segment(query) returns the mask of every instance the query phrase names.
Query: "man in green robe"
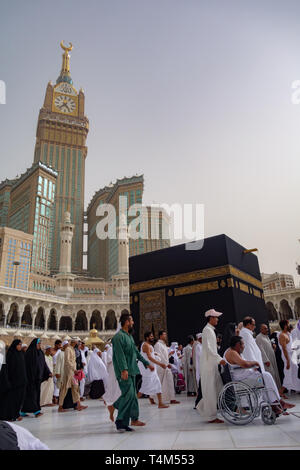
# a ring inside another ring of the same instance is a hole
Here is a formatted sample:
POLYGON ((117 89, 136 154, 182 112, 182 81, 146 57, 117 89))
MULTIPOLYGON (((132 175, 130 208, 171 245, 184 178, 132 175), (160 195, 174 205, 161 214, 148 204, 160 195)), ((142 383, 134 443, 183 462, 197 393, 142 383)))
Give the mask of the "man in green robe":
POLYGON ((140 373, 137 364, 137 360, 141 361, 145 367, 149 367, 150 371, 155 369, 148 361, 147 362, 139 352, 130 333, 134 323, 131 315, 127 313, 123 313, 120 318, 121 328, 119 332, 112 338, 113 352, 113 364, 116 377, 121 391, 121 395, 117 401, 113 404, 114 408, 118 409, 118 414, 116 422, 116 427, 118 432, 133 431, 129 426, 130 417, 132 426, 143 426, 146 424, 138 420, 139 416, 139 409, 135 385, 136 381, 136 375, 140 373))

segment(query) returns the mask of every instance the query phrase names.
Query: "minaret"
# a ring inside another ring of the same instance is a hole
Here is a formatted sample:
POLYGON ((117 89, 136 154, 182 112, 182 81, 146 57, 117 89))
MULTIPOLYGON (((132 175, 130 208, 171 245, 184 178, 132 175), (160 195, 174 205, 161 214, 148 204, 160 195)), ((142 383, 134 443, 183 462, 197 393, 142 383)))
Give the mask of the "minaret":
POLYGON ((69 212, 65 212, 64 217, 64 221, 61 225, 60 234, 60 265, 59 272, 60 274, 65 273, 71 273, 71 267, 72 245, 72 241, 74 233, 74 226, 71 222, 71 216, 69 212))
POLYGON ((125 273, 128 277, 129 271, 129 266, 128 262, 129 256, 128 230, 126 221, 126 217, 123 213, 120 216, 120 223, 118 229, 118 274, 124 275, 125 273))
POLYGON ((64 217, 64 221, 61 225, 60 232, 60 263, 59 274, 55 276, 57 282, 55 292, 59 295, 69 297, 73 294, 74 291, 73 282, 76 276, 71 273, 72 249, 72 241, 74 233, 74 226, 71 222, 71 216, 69 212, 65 212, 64 217))
POLYGON ((126 218, 125 214, 121 214, 119 223, 118 232, 118 275, 112 276, 112 280, 114 284, 114 290, 115 294, 123 300, 129 300, 129 253, 128 230, 127 225, 126 218))

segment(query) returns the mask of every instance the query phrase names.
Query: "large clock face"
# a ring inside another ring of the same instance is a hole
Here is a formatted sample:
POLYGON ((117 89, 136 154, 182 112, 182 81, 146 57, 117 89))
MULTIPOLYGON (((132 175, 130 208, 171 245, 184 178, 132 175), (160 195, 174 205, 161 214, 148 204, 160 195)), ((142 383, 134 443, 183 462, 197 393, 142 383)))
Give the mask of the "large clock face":
POLYGON ((75 101, 70 97, 68 96, 60 95, 56 97, 54 101, 55 108, 59 111, 63 113, 72 113, 75 111, 76 105, 75 101))

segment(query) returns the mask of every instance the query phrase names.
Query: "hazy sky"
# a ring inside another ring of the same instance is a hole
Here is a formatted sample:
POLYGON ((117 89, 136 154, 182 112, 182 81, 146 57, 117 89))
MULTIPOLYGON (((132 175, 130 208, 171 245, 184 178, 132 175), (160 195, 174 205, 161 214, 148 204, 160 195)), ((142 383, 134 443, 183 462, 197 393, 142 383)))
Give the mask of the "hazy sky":
POLYGON ((56 81, 61 67, 60 41, 72 42, 74 47, 71 56, 71 74, 76 88, 84 87, 86 95, 86 114, 90 121, 86 167, 86 205, 95 191, 118 178, 144 173, 145 181, 144 202, 205 203, 205 236, 224 233, 249 248, 257 247, 261 270, 269 273, 277 271, 295 274, 295 263, 300 261, 300 194, 300 105, 291 104, 291 83, 300 78, 300 2, 296 0, 87 0, 8 0, 2 0, 0 8, 0 79, 7 83, 7 105, 0 105, 1 165, 0 179, 17 176, 32 164, 38 113, 43 101, 48 80, 56 81))

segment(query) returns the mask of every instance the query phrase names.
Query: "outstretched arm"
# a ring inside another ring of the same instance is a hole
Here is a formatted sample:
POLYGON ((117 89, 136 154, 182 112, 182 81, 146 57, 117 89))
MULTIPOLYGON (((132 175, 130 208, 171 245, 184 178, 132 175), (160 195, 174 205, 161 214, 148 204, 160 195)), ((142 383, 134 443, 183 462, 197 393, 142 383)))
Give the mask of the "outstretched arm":
POLYGON ((151 350, 148 344, 145 343, 143 347, 143 352, 145 352, 146 353, 148 358, 150 362, 152 362, 157 365, 161 366, 162 368, 166 369, 167 366, 161 362, 158 361, 153 358, 151 354, 151 350))

